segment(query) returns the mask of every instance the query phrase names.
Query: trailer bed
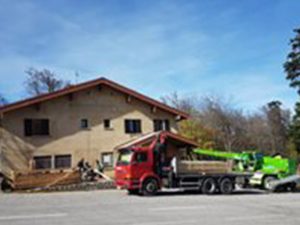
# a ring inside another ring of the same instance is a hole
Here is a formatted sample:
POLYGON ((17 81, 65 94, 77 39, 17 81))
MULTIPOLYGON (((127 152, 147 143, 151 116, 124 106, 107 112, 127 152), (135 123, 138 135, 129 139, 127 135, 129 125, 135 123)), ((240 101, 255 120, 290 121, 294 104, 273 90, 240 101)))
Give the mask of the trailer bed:
POLYGON ((271 191, 275 191, 279 189, 281 187, 285 187, 283 186, 294 184, 296 189, 296 186, 300 184, 300 175, 293 175, 289 176, 285 178, 279 180, 275 180, 270 182, 270 189, 271 191))

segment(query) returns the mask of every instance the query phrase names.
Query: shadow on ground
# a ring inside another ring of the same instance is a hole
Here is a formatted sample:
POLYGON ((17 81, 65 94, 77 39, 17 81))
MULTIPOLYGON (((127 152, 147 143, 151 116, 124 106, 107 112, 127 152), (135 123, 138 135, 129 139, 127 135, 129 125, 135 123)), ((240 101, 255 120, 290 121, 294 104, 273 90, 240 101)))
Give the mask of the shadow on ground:
MULTIPOLYGON (((202 192, 194 191, 164 191, 157 193, 156 197, 157 196, 184 196, 188 195, 209 196, 201 193, 202 192)), ((238 190, 227 196, 230 196, 235 195, 233 196, 240 195, 259 195, 268 194, 268 192, 260 190, 238 190)), ((208 195, 211 196, 220 196, 223 194, 217 193, 215 194, 208 195)))

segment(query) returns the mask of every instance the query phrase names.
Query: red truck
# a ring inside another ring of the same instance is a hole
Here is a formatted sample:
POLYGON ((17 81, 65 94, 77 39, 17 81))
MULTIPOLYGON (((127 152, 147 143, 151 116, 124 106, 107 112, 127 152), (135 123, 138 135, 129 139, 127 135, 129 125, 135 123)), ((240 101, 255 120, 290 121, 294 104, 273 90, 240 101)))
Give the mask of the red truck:
POLYGON ((198 190, 203 193, 208 194, 212 194, 218 192, 225 194, 229 194, 234 190, 236 179, 241 174, 227 173, 182 173, 176 168, 179 163, 176 163, 179 151, 183 149, 188 152, 197 145, 196 143, 180 136, 166 131, 162 131, 143 138, 135 142, 122 147, 118 151, 119 153, 117 162, 115 168, 115 178, 117 187, 123 189, 127 189, 129 194, 155 195, 162 188, 186 190, 198 190))

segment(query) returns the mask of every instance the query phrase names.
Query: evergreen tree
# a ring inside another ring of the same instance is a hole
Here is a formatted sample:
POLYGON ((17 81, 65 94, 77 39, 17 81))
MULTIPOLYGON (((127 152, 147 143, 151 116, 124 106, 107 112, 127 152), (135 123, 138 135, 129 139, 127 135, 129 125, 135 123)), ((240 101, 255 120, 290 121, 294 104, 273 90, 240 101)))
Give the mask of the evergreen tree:
POLYGON ((272 154, 278 153, 282 155, 286 155, 286 147, 288 140, 288 133, 289 117, 289 113, 287 110, 283 110, 281 107, 282 103, 279 101, 271 101, 264 107, 265 115, 266 113, 267 124, 269 129, 269 133, 271 142, 272 154))
POLYGON ((291 39, 290 44, 292 49, 290 53, 288 54, 287 59, 287 60, 284 65, 284 68, 287 75, 286 74, 286 79, 290 81, 290 86, 297 89, 299 95, 300 93, 300 27, 299 29, 295 29, 294 31, 296 34, 295 38, 291 39))
MULTIPOLYGON (((285 62, 284 67, 286 74, 286 79, 290 81, 290 86, 297 89, 296 90, 300 96, 300 28, 298 28, 293 31, 297 34, 295 36, 292 40, 291 38, 290 44, 292 49, 290 53, 289 53, 287 57, 287 61, 285 62)), ((295 106, 295 112, 292 123, 290 127, 290 137, 295 149, 297 150, 298 154, 300 154, 300 102, 297 102, 295 106)))
POLYGON ((300 104, 298 101, 295 106, 295 115, 293 117, 292 123, 290 127, 290 131, 289 134, 292 142, 294 146, 299 155, 300 153, 300 104))

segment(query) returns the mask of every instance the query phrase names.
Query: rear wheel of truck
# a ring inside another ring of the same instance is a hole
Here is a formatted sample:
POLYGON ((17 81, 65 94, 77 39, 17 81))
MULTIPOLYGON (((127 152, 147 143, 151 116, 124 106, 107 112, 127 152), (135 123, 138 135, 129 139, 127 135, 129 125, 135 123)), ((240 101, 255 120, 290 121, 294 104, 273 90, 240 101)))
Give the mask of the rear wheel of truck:
POLYGON ((142 187, 142 195, 147 196, 151 196, 156 195, 157 192, 159 187, 158 186, 158 182, 153 178, 149 178, 145 180, 142 187))
POLYGON ((223 194, 231 194, 233 192, 234 188, 234 181, 233 183, 232 179, 228 178, 223 178, 220 183, 219 185, 220 189, 220 192, 223 194))
POLYGON ((215 180, 212 178, 208 178, 204 180, 201 187, 201 190, 203 194, 214 194, 216 191, 216 185, 217 187, 215 180))

